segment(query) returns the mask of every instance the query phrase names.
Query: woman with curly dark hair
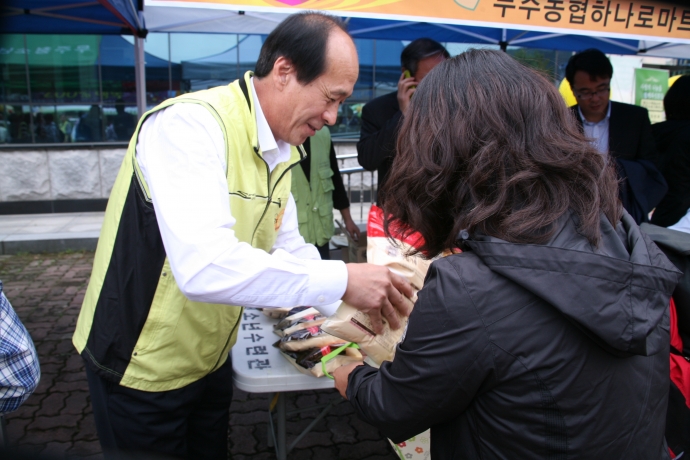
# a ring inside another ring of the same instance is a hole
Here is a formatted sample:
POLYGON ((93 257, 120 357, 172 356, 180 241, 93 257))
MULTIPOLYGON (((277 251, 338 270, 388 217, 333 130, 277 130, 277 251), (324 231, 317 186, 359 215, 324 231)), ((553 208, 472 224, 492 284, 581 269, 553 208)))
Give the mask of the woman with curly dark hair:
POLYGON ((423 254, 434 255, 449 247, 460 246, 464 251, 433 262, 393 362, 385 362, 380 368, 347 366, 336 370, 336 385, 362 418, 399 443, 431 427, 432 459, 622 458, 631 459, 667 458, 664 432, 669 376, 668 302, 680 274, 619 205, 615 172, 584 138, 556 89, 543 77, 498 51, 472 50, 438 65, 418 87, 400 131, 395 160, 382 203, 390 226, 412 228, 424 236, 423 254))

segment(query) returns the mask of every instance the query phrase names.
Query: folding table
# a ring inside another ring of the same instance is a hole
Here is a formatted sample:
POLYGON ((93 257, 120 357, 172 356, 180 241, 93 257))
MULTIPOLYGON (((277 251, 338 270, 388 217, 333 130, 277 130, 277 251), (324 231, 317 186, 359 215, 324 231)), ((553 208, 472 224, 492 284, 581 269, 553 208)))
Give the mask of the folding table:
POLYGON ((269 409, 269 444, 274 443, 278 460, 285 460, 288 452, 322 419, 335 404, 342 402, 342 398, 335 399, 327 404, 302 408, 286 413, 285 404, 286 392, 334 388, 334 381, 326 377, 318 378, 303 374, 287 361, 273 345, 279 338, 273 331, 273 326, 278 320, 269 318, 258 310, 245 308, 239 327, 237 342, 232 349, 233 381, 238 389, 251 393, 274 393, 275 395, 269 409), (320 413, 290 445, 286 445, 286 415, 313 409, 323 409, 320 413), (276 424, 274 428, 272 411, 275 405, 276 424))

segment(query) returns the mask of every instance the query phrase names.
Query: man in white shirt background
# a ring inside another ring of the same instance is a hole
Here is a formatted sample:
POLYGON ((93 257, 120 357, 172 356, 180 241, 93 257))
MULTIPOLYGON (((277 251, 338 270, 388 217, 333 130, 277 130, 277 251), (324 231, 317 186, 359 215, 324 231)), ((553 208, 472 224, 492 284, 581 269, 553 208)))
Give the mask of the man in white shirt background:
POLYGON ((298 230, 295 203, 290 194, 290 170, 305 154, 296 147, 325 125, 335 123, 338 106, 351 94, 359 72, 355 46, 338 19, 315 13, 290 16, 270 34, 262 48, 254 76, 250 74, 232 84, 175 98, 144 115, 145 121, 136 132, 112 191, 95 259, 94 268, 73 340, 85 362, 98 433, 105 453, 131 452, 190 458, 226 458, 232 368, 227 354, 236 338, 242 307, 286 307, 310 304, 327 316, 333 313, 341 299, 369 314, 378 331, 384 316, 394 327, 400 326, 396 310, 408 314, 403 297, 413 295, 406 281, 379 266, 320 260, 316 247, 305 243, 298 230))

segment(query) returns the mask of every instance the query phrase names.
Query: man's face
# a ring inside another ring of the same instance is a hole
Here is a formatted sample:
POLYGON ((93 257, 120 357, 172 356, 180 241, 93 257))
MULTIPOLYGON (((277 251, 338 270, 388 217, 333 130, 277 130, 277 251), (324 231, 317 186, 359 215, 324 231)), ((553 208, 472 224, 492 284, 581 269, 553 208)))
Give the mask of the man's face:
POLYGON ((442 54, 439 54, 422 59, 419 61, 417 66, 417 70, 414 75, 416 82, 421 82, 424 77, 437 65, 444 61, 446 59, 442 54))
POLYGON ((331 125, 335 124, 339 105, 351 95, 358 76, 359 65, 356 50, 352 41, 347 34, 338 29, 333 29, 328 40, 326 58, 326 70, 322 75, 307 85, 302 85, 297 79, 293 68, 288 75, 288 79, 283 91, 284 98, 281 102, 284 115, 273 129, 275 137, 292 145, 302 144, 308 137, 313 135, 326 124, 331 125))
POLYGON ((593 80, 588 73, 583 71, 577 71, 573 77, 573 91, 583 115, 588 119, 600 120, 605 117, 608 109, 610 90, 610 77, 595 77, 593 80))

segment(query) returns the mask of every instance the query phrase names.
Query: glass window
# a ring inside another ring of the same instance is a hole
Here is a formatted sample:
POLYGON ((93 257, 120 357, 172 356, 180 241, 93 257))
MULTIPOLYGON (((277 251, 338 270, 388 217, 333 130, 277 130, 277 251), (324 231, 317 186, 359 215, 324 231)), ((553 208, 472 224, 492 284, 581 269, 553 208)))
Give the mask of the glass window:
POLYGON ((33 104, 53 103, 96 103, 100 102, 99 67, 98 62, 100 42, 100 36, 94 35, 26 35, 31 91, 30 97, 33 104))
POLYGON ((400 61, 400 56, 407 43, 401 41, 383 40, 375 40, 376 52, 375 83, 374 98, 397 90, 397 85, 402 72, 400 61))
POLYGON ((118 99, 115 104, 104 107, 105 123, 105 140, 110 142, 129 141, 133 134, 137 123, 137 109, 136 105, 127 105, 124 100, 118 99))
POLYGON ((34 136, 35 143, 59 143, 64 141, 64 135, 62 135, 58 127, 58 121, 56 118, 55 106, 42 106, 37 108, 33 114, 34 136))
POLYGON ((400 55, 404 46, 403 42, 396 40, 386 40, 354 39, 358 53, 360 64, 359 75, 352 96, 340 107, 338 119, 335 125, 330 127, 332 137, 350 138, 359 136, 361 125, 361 111, 364 104, 374 98, 388 93, 397 89, 397 83, 401 74, 400 55))
POLYGON ((242 77, 246 72, 255 70, 256 64, 258 60, 261 48, 267 36, 263 35, 239 35, 239 61, 238 72, 236 78, 242 77))
MULTIPOLYGON (((134 38, 129 36, 103 36, 102 53, 102 72, 103 100, 104 104, 114 106, 120 98, 128 105, 136 106, 136 83, 134 38)), ((168 33, 154 33, 148 35, 144 43, 145 59, 146 97, 147 108, 151 108, 170 97, 174 97, 179 92, 180 72, 180 66, 168 61, 168 33)))
POLYGON ((26 74, 26 52, 23 35, 12 34, 10 35, 0 35, 0 102, 14 104, 28 103, 29 99, 26 74))
POLYGON ((147 102, 149 107, 154 106, 169 98, 180 94, 181 66, 177 63, 173 63, 169 60, 171 56, 170 52, 171 34, 165 33, 151 33, 146 36, 144 48, 145 52, 146 70, 147 102))
POLYGON ((5 143, 29 143, 33 142, 33 122, 29 105, 23 105, 13 104, 13 105, 4 105, 3 110, 5 116, 4 125, 6 132, 4 133, 5 143))
POLYGON ((76 111, 76 115, 70 135, 73 142, 102 142, 106 140, 105 131, 105 127, 103 111, 100 105, 94 104, 89 106, 75 107, 76 111))
MULTIPOLYGON (((0 144, 15 143, 94 142, 127 142, 134 130, 137 116, 134 38, 130 36, 68 35, 15 35, 0 35, 0 144)), ((228 84, 254 68, 266 36, 256 35, 183 33, 150 33, 144 42, 146 69, 146 102, 150 108, 171 97, 184 93, 228 84)), ((360 133, 362 107, 369 100, 396 90, 401 71, 399 58, 407 41, 355 39, 360 61, 360 72, 352 95, 339 109, 337 121, 330 129, 333 137, 356 138, 360 133)), ((509 53, 522 62, 556 77, 560 75, 570 53, 509 48, 509 53)), ((454 55, 476 45, 447 44, 449 51, 454 55)))
POLYGON ((248 36, 232 34, 198 34, 182 33, 180 34, 171 34, 171 62, 181 67, 181 73, 180 92, 186 92, 197 91, 227 84, 237 79, 243 68, 249 65, 252 70, 258 54, 254 58, 253 45, 258 42, 260 47, 261 40, 260 36, 248 36), (241 59, 248 59, 248 62, 240 62, 241 59), (236 46, 240 41, 240 47, 236 46))
POLYGON ((75 142, 77 131, 76 129, 79 122, 80 116, 88 111, 89 106, 75 105, 55 105, 55 118, 59 134, 62 138, 62 142, 75 142))

